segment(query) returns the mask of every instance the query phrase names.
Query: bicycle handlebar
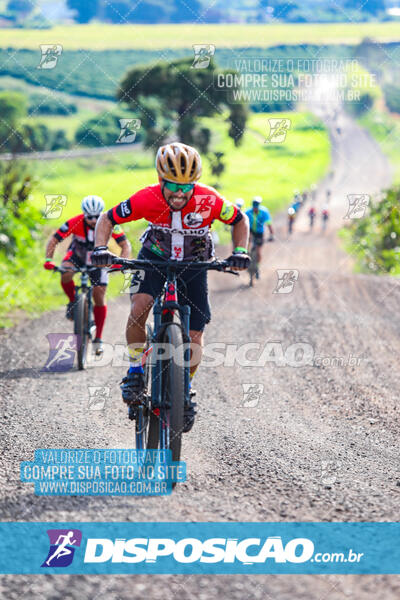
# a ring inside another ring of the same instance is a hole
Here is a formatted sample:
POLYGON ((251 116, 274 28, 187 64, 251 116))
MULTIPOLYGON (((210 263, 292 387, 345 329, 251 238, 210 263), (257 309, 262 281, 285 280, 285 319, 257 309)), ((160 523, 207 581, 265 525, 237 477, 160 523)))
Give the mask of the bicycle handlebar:
POLYGON ((90 271, 97 270, 99 267, 94 266, 90 265, 86 265, 82 267, 70 268, 68 268, 55 266, 53 270, 53 272, 65 273, 68 272, 76 273, 80 272, 82 273, 86 271, 90 271))
POLYGON ((154 261, 139 259, 124 259, 117 257, 115 257, 112 264, 119 265, 121 266, 121 271, 128 269, 140 269, 149 270, 155 267, 164 269, 169 267, 175 270, 191 269, 206 270, 214 270, 238 275, 238 272, 230 269, 230 265, 227 260, 206 262, 192 262, 188 263, 181 261, 172 260, 154 261))

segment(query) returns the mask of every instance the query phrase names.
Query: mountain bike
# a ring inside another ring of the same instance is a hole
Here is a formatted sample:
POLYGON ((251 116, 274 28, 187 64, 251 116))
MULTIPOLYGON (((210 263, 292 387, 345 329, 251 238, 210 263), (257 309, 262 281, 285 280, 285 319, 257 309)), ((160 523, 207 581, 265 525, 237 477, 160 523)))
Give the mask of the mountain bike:
POLYGON ((95 324, 93 314, 92 287, 89 275, 90 271, 99 269, 97 267, 84 265, 74 268, 55 267, 54 271, 62 273, 67 272, 80 273, 81 277, 80 285, 76 286, 73 314, 74 319, 74 332, 78 337, 77 353, 78 367, 79 371, 85 369, 87 362, 87 357, 89 341, 94 340, 95 330, 95 324))
POLYGON ((136 449, 150 449, 171 450, 173 461, 179 461, 181 452, 181 441, 183 429, 185 406, 190 406, 190 339, 189 332, 190 306, 179 303, 177 287, 180 272, 188 269, 203 270, 214 270, 239 275, 236 271, 231 270, 227 261, 193 262, 189 264, 175 260, 151 261, 139 259, 122 259, 117 256, 112 263, 119 266, 121 271, 136 271, 135 277, 140 281, 140 271, 159 269, 166 275, 166 281, 162 292, 155 300, 153 307, 154 327, 147 327, 147 337, 144 354, 145 390, 143 402, 137 407, 129 407, 129 417, 135 420, 136 449), (164 354, 165 347, 169 350, 164 354))

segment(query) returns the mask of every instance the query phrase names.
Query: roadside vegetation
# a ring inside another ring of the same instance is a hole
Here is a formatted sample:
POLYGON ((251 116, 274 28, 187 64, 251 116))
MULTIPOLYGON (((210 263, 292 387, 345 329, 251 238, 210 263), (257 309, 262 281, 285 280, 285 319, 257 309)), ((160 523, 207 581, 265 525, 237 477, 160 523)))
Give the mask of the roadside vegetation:
POLYGON ((364 218, 355 220, 342 234, 348 249, 357 258, 357 269, 364 273, 400 275, 400 187, 396 186, 375 198, 368 209, 364 218))

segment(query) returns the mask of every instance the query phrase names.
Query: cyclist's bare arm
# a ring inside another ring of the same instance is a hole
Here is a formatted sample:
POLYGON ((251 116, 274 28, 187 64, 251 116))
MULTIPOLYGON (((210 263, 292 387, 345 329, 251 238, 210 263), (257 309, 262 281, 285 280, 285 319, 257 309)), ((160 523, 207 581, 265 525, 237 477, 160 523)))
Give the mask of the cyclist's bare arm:
POLYGON ((237 223, 232 227, 232 236, 233 244, 234 248, 238 247, 247 248, 249 241, 249 220, 247 215, 243 214, 243 218, 237 223))
POLYGON ((117 244, 120 246, 121 250, 120 258, 129 258, 131 253, 131 245, 129 241, 125 239, 117 244))
POLYGON ((49 240, 46 247, 46 259, 50 259, 53 258, 54 253, 55 249, 59 242, 55 236, 52 236, 49 240))
POLYGON ((112 223, 105 212, 100 217, 96 225, 95 234, 95 247, 102 246, 107 246, 112 232, 113 227, 112 223))
POLYGON ((273 236, 274 235, 274 231, 272 225, 270 224, 268 224, 269 231, 271 236, 273 236))

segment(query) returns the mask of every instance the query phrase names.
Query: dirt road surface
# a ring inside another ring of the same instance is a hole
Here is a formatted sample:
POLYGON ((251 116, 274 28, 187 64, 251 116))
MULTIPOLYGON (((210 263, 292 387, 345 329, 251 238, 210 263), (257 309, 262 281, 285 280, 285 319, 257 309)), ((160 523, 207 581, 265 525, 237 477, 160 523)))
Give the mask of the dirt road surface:
MULTIPOLYGON (((63 374, 41 373, 48 351, 46 333, 69 331, 62 311, 56 311, 16 327, 1 337, 2 355, 1 391, 2 451, 0 514, 2 520, 59 521, 399 521, 400 497, 398 392, 400 385, 398 358, 400 351, 399 284, 395 279, 353 274, 351 257, 341 250, 335 233, 347 211, 347 193, 371 193, 390 184, 390 168, 374 142, 350 120, 345 120, 341 136, 333 135, 333 177, 322 183, 317 197, 320 208, 326 185, 332 188, 331 217, 327 233, 322 233, 319 213, 314 233, 309 233, 305 207, 296 224, 293 236, 288 240, 284 216, 277 220, 277 242, 265 246, 261 278, 251 290, 246 275, 236 278, 215 272, 210 279, 213 319, 206 332, 206 343, 221 342, 236 344, 279 342, 285 353, 292 344, 307 344, 312 351, 312 365, 283 367, 270 360, 262 366, 202 366, 195 379, 200 410, 193 431, 184 438, 183 459, 187 461, 188 480, 166 498, 74 497, 35 497, 31 485, 19 482, 19 461, 32 460, 35 448, 80 448, 133 447, 133 433, 117 387, 125 368, 111 365, 63 374), (89 386, 109 386, 112 391, 103 411, 89 410, 89 386), (298 270, 292 293, 274 293, 278 282, 277 269, 298 270), (256 396, 245 399, 242 384, 257 384, 256 396)), ((376 598, 390 600, 400 597, 400 576, 134 576, 49 576, 3 576, 0 581, 3 598, 13 599, 27 593, 31 598, 94 598, 205 599, 332 600, 376 598)), ((124 294, 110 304, 104 339, 111 344, 123 343, 128 297, 124 294)), ((258 351, 249 351, 248 358, 260 355, 258 351)))

